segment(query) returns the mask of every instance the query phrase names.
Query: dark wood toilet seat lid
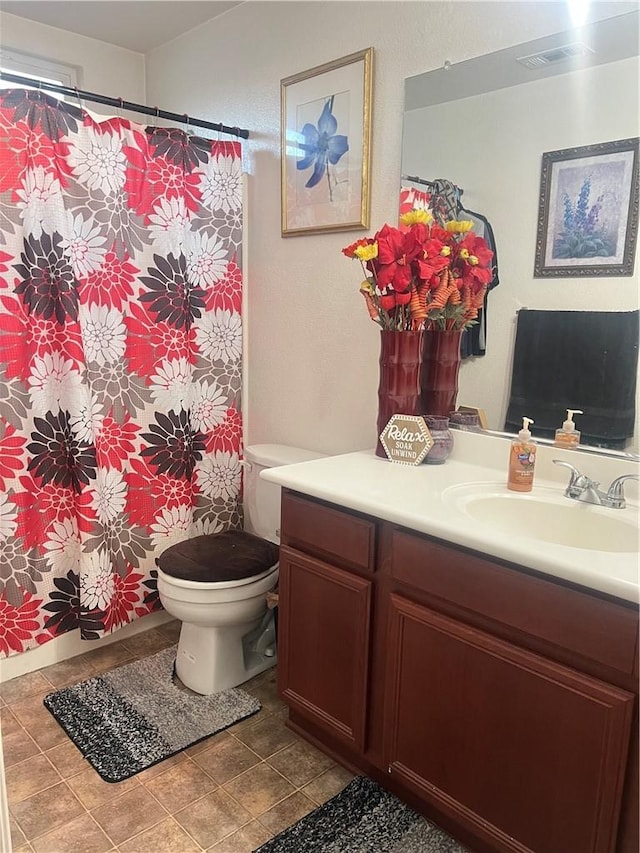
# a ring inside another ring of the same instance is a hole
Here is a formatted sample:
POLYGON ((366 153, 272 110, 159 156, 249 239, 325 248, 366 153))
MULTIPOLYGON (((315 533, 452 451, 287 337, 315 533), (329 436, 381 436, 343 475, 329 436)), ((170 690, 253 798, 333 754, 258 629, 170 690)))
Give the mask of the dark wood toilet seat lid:
POLYGON ((251 578, 266 571, 277 563, 279 555, 278 545, 247 532, 238 530, 216 534, 202 535, 181 542, 166 549, 155 561, 164 574, 180 579, 204 583, 227 582, 251 578))

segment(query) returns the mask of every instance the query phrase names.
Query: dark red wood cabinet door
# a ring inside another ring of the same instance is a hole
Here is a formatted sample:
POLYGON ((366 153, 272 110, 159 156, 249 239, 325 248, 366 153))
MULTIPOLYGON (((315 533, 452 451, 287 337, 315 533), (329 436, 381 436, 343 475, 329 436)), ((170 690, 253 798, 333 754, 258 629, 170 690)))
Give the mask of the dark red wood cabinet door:
POLYGON ((499 850, 541 853, 613 853, 630 733, 633 696, 625 691, 493 637, 397 595, 391 595, 385 705, 385 750, 389 771, 435 807, 456 818, 499 850))
POLYGON ((282 546, 280 550, 278 663, 278 685, 281 695, 290 706, 343 742, 360 750, 364 750, 370 638, 371 581, 282 546))

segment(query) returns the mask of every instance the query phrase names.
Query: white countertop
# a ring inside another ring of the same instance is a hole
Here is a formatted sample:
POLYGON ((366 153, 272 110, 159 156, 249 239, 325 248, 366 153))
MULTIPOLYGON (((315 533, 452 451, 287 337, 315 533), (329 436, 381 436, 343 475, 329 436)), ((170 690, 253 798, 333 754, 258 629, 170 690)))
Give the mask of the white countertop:
MULTIPOLYGON (((297 464, 267 469, 260 473, 266 480, 346 508, 354 510, 493 556, 633 602, 639 601, 638 574, 639 564, 638 553, 627 551, 598 551, 555 544, 534 537, 512 535, 488 523, 481 523, 461 512, 450 497, 461 483, 486 484, 487 492, 515 496, 506 487, 507 441, 481 437, 466 433, 455 435, 456 449, 444 464, 411 466, 396 464, 375 456, 374 451, 363 451, 336 456, 329 456, 297 464), (495 465, 498 460, 504 461, 504 473, 495 465), (470 452, 479 462, 468 462, 470 452)), ((590 477, 590 467, 602 464, 611 477, 637 470, 627 459, 602 463, 585 454, 551 448, 540 449, 532 496, 551 494, 569 502, 563 495, 568 472, 550 463, 551 457, 569 460, 590 477)), ((637 527, 638 507, 634 504, 619 510, 571 502, 589 525, 589 514, 608 513, 637 527)))

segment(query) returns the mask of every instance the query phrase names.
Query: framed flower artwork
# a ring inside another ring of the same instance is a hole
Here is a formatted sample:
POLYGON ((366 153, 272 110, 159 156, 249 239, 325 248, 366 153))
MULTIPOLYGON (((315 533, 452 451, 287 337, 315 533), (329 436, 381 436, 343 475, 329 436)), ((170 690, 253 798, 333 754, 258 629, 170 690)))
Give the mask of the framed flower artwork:
POLYGON ((281 80, 282 210, 282 236, 289 236, 369 228, 369 190, 371 118, 372 64, 373 48, 361 51, 281 80))
POLYGON ((639 199, 639 138, 633 138, 543 153, 534 277, 633 276, 638 227, 639 199))

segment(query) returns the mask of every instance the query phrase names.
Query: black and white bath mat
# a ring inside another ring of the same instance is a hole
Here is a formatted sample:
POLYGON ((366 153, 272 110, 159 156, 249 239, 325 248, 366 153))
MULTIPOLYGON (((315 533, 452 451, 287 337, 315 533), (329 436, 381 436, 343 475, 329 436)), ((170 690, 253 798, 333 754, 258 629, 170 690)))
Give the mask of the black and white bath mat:
POLYGON ((211 735, 257 712, 261 706, 257 699, 240 689, 233 688, 208 696, 196 694, 175 684, 173 679, 176 645, 155 654, 45 696, 44 704, 101 777, 107 782, 119 782, 211 735))
POLYGON ((255 853, 348 853, 466 853, 466 849, 445 833, 405 805, 397 798, 366 777, 356 777, 342 792, 260 847, 255 853))

